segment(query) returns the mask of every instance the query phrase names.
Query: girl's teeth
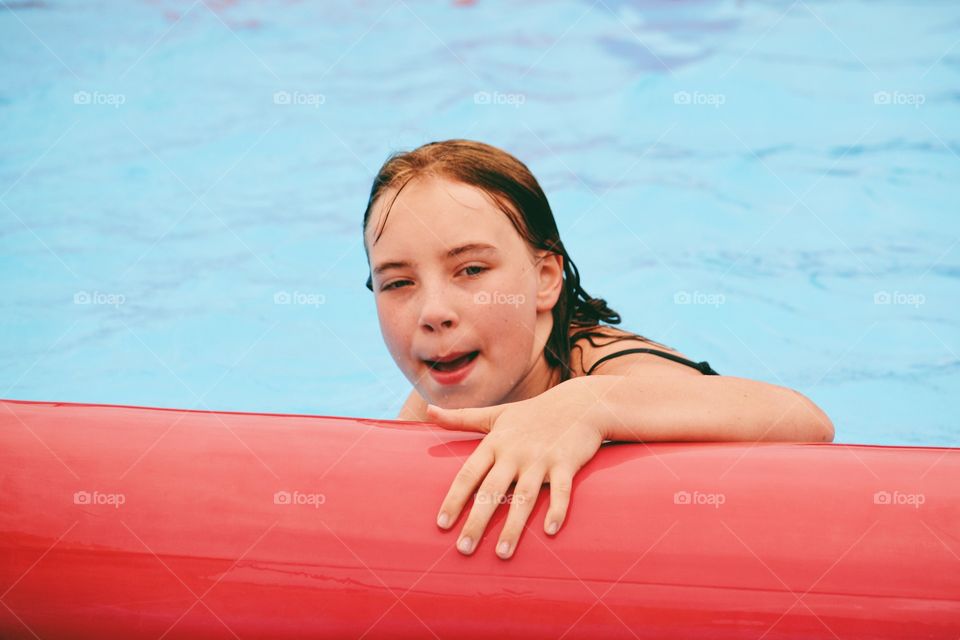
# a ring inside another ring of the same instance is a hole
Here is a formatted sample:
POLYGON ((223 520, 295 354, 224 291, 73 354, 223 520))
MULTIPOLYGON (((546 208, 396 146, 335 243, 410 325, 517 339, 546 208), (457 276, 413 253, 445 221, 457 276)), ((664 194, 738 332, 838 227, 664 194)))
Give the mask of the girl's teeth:
POLYGON ((467 354, 455 360, 443 363, 439 362, 434 364, 434 368, 441 371, 450 371, 458 369, 468 363, 473 357, 475 352, 467 354))

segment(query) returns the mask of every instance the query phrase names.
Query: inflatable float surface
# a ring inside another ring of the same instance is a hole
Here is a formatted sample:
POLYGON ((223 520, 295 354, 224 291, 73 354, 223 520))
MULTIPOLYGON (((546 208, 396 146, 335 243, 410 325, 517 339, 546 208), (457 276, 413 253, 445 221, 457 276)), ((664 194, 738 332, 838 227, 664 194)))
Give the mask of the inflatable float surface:
POLYGON ((473 556, 462 556, 454 546, 470 504, 451 531, 439 530, 434 519, 455 474, 479 440, 479 434, 447 431, 430 424, 332 417, 230 413, 0 400, 0 638, 596 638, 958 638, 960 624, 960 449, 825 444, 719 443, 606 444, 576 477, 567 522, 554 538, 542 532, 550 490, 544 487, 513 558, 501 561, 493 552, 508 506, 499 507, 473 556))

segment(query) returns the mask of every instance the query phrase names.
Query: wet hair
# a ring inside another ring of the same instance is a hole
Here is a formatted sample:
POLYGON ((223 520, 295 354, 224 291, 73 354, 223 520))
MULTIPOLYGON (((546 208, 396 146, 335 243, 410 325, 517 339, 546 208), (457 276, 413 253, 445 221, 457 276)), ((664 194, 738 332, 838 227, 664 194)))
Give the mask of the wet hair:
MULTIPOLYGON (((374 204, 385 191, 396 190, 373 242, 379 239, 393 205, 403 188, 415 178, 429 176, 444 178, 478 188, 490 196, 528 245, 535 250, 544 250, 562 256, 564 274, 562 291, 552 311, 553 326, 545 347, 545 355, 549 368, 559 372, 561 383, 573 376, 570 364, 571 351, 577 341, 586 337, 595 348, 626 339, 632 339, 659 344, 633 334, 627 334, 601 345, 594 342, 593 337, 611 336, 600 323, 612 325, 621 323, 621 316, 607 305, 605 299, 592 297, 581 287, 579 271, 564 247, 549 203, 539 184, 526 165, 508 153, 493 146, 471 140, 453 139, 428 143, 411 151, 394 153, 384 163, 374 179, 363 220, 364 239, 374 204)), ((367 278, 366 287, 373 291, 372 276, 367 278)))

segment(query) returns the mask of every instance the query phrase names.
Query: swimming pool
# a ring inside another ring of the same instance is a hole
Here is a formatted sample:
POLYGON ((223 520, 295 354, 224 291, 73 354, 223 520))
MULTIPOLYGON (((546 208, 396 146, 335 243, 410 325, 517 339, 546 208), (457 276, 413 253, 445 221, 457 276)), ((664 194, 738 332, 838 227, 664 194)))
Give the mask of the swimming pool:
POLYGON ((360 236, 361 216, 373 174, 389 152, 448 137, 469 137, 501 146, 525 161, 543 184, 588 293, 607 299, 629 328, 712 364, 720 372, 794 387, 814 399, 835 420, 838 442, 958 445, 955 414, 960 368, 958 318, 958 67, 960 63, 960 13, 950 4, 693 3, 613 2, 426 4, 401 0, 334 7, 300 3, 197 2, 108 3, 8 2, 1 13, 0 262, 4 319, 0 355, 0 397, 193 408, 393 417, 410 389, 380 339, 360 236))

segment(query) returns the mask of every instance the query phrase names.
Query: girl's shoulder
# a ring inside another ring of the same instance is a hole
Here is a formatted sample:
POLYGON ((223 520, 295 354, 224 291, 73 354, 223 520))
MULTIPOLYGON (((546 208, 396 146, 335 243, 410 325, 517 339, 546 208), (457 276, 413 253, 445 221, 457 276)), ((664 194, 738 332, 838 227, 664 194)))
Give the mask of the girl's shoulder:
POLYGON ((648 349, 686 359, 685 355, 667 346, 635 333, 607 325, 599 325, 590 327, 571 327, 570 334, 571 345, 570 356, 570 365, 573 377, 603 373, 623 373, 642 364, 645 370, 649 367, 655 367, 657 372, 671 372, 701 375, 697 370, 654 353, 636 352, 625 354, 619 357, 606 359, 602 364, 597 364, 602 358, 633 349, 648 349))

